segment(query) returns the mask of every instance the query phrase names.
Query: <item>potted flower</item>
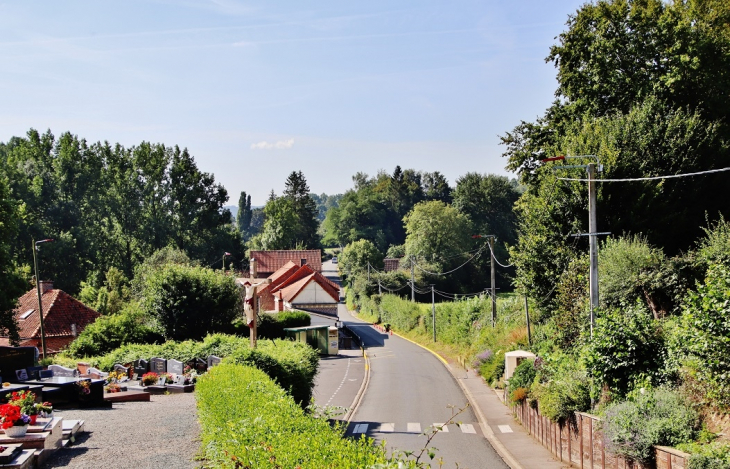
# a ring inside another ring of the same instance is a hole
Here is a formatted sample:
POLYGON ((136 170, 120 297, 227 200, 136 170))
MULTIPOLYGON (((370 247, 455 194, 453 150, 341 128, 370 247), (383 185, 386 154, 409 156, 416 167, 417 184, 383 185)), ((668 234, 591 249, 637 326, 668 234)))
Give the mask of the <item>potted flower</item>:
POLYGON ((114 382, 109 384, 105 387, 105 391, 108 393, 112 393, 121 392, 121 387, 118 383, 114 382))
POLYGON ((46 418, 51 418, 53 415, 53 410, 52 403, 47 401, 42 403, 36 403, 35 406, 39 416, 46 418))
POLYGON ((158 374, 154 372, 149 372, 142 375, 142 384, 145 386, 153 385, 157 383, 159 378, 158 374))
POLYGON ((30 420, 29 416, 21 412, 21 408, 19 406, 11 404, 0 405, 0 419, 1 425, 4 430, 6 435, 11 438, 20 438, 25 436, 30 420))
POLYGON ((30 391, 25 390, 13 392, 8 402, 10 404, 20 407, 21 413, 30 417, 30 423, 35 424, 38 414, 35 401, 36 397, 34 393, 30 391))

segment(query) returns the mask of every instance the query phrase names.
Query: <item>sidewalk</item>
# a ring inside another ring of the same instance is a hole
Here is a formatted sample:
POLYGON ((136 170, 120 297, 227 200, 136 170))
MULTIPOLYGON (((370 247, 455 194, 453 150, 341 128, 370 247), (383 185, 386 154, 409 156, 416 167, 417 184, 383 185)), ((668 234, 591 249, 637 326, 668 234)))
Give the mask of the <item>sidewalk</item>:
POLYGON ((512 469, 557 469, 570 467, 567 463, 556 461, 548 450, 536 441, 512 415, 509 407, 505 406, 495 393, 473 369, 468 371, 448 365, 449 370, 463 389, 479 418, 484 435, 512 469))

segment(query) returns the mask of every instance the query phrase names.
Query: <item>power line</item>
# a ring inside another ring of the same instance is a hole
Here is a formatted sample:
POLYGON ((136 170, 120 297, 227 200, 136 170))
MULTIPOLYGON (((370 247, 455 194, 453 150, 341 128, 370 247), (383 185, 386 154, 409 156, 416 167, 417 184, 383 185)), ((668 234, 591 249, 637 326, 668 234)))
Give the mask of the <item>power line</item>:
POLYGON ((658 180, 674 178, 690 177, 695 176, 728 171, 730 171, 730 167, 724 168, 703 171, 699 172, 671 175, 649 177, 637 178, 609 179, 596 179, 574 178, 557 178, 558 180, 571 181, 579 181, 584 182, 588 181, 599 182, 630 182, 643 181, 658 180))
POLYGON ((464 263, 456 268, 449 271, 440 273, 428 271, 422 268, 416 263, 414 265, 419 268, 422 272, 432 275, 442 276, 447 275, 456 271, 464 267, 474 259, 479 256, 484 248, 483 245, 475 254, 464 263))
POLYGON ((508 268, 514 266, 514 264, 504 265, 500 263, 497 259, 493 249, 492 248, 491 244, 488 243, 487 245, 488 245, 492 256, 496 263, 500 266, 504 268, 508 268))

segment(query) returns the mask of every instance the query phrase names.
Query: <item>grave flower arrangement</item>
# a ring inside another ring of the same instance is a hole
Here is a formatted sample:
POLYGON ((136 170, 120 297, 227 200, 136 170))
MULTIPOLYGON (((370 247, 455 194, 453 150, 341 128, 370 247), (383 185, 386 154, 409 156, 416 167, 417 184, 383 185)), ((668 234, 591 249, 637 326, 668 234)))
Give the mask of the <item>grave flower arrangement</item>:
POLYGON ((76 382, 77 392, 80 400, 84 400, 88 398, 91 392, 90 385, 90 380, 81 380, 76 382))
POLYGON ((30 417, 26 414, 22 413, 21 409, 19 406, 12 404, 4 404, 0 406, 0 421, 3 429, 7 429, 14 426, 22 426, 30 424, 30 417))
POLYGON ((105 391, 109 393, 114 393, 119 392, 121 391, 121 387, 118 383, 114 382, 112 382, 105 387, 105 391))
POLYGON ((154 372, 149 372, 142 375, 142 384, 146 386, 153 385, 157 383, 159 378, 158 374, 154 372))
POLYGON ((37 403, 36 402, 35 407, 38 413, 41 417, 48 417, 52 414, 53 410, 52 403, 47 401, 42 403, 37 403))
POLYGON ((20 391, 12 392, 11 399, 9 399, 8 403, 19 407, 22 413, 30 416, 38 414, 35 401, 36 397, 34 393, 30 391, 24 390, 20 391))

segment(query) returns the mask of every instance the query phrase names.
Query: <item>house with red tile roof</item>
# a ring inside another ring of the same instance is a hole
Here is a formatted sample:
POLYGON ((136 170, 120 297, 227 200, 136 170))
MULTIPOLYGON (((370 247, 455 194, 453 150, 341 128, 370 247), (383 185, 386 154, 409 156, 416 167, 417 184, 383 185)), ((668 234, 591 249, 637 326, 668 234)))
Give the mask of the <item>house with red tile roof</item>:
MULTIPOLYGON (((58 289, 53 289, 53 283, 48 281, 40 281, 41 298, 43 313, 46 348, 49 355, 57 353, 68 346, 87 325, 92 323, 100 316, 98 312, 88 307, 63 291, 58 289)), ((42 355, 40 328, 40 322, 37 291, 33 289, 19 298, 18 307, 13 311, 19 330, 21 346, 36 346, 42 355)), ((0 335, 0 345, 9 345, 9 337, 0 335)))
POLYGON ((270 289, 269 295, 273 295, 275 311, 290 310, 300 310, 329 315, 337 317, 337 306, 339 302, 339 286, 325 277, 320 272, 313 270, 309 265, 303 265, 274 288, 270 289))
POLYGON ((388 258, 384 259, 384 271, 387 272, 395 271, 399 270, 400 265, 400 258, 388 258))
POLYGON ((276 272, 290 261, 299 266, 307 265, 317 272, 322 272, 321 250, 272 250, 270 251, 250 251, 251 278, 266 278, 276 272))

